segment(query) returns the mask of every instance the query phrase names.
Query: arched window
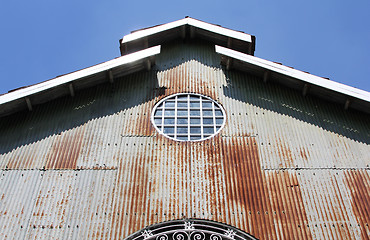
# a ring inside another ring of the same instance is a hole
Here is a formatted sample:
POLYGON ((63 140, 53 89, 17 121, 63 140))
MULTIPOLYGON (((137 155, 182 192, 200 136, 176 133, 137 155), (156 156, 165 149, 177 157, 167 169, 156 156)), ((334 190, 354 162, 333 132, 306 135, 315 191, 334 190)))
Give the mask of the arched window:
POLYGON ((184 219, 182 220, 175 220, 156 224, 152 225, 133 234, 127 237, 126 240, 220 240, 224 239, 231 240, 252 240, 257 239, 243 231, 231 226, 221 223, 213 221, 196 219, 184 219))

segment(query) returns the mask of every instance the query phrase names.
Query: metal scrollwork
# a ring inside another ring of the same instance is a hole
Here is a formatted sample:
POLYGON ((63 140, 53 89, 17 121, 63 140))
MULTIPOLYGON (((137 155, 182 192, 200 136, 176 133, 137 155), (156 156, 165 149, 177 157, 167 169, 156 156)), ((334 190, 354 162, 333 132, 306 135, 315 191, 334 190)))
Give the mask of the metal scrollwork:
POLYGON ((188 234, 186 232, 178 231, 180 232, 175 232, 173 235, 173 240, 188 240, 188 234))
POLYGON ((162 235, 158 235, 156 238, 156 240, 168 240, 168 236, 165 234, 160 234, 162 235))
POLYGON ((205 240, 205 234, 203 232, 197 231, 195 231, 191 233, 190 236, 190 240, 205 240))
POLYGON ((217 222, 208 220, 196 219, 183 219, 179 220, 174 220, 166 222, 155 224, 147 227, 125 238, 125 240, 256 240, 256 238, 243 231, 232 226, 217 222))
POLYGON ((213 234, 210 236, 210 240, 222 240, 222 237, 219 235, 213 234))

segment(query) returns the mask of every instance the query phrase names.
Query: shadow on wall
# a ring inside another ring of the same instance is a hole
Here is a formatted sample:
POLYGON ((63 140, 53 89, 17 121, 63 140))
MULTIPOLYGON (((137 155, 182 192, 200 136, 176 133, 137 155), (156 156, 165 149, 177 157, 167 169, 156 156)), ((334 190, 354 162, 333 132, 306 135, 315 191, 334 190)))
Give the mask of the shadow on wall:
POLYGON ((330 132, 344 136, 355 141, 370 144, 370 125, 368 121, 369 116, 365 114, 352 109, 344 110, 342 105, 328 102, 308 95, 304 98, 300 92, 274 83, 264 83, 261 78, 255 76, 251 76, 246 73, 235 71, 228 71, 224 70, 228 85, 223 87, 223 91, 226 97, 250 104, 263 110, 271 111, 280 115, 284 115, 313 125, 330 132))
POLYGON ((22 146, 28 145, 50 137, 55 135, 59 135, 64 132, 83 125, 93 120, 120 113, 126 110, 129 110, 148 102, 152 101, 165 93, 165 89, 159 87, 155 70, 148 72, 141 72, 116 79, 114 84, 102 84, 76 93, 75 97, 66 96, 35 107, 32 112, 23 111, 0 119, 0 154, 5 154, 22 146))
MULTIPOLYGON (((76 97, 67 96, 36 107, 33 112, 21 112, 0 119, 0 154, 6 154, 22 146, 28 145, 83 125, 93 120, 121 113, 140 106, 145 105, 141 112, 135 113, 139 116, 126 116, 119 120, 108 124, 128 124, 124 128, 139 128, 143 126, 138 123, 136 119, 149 121, 145 126, 151 127, 149 114, 156 101, 168 94, 176 92, 183 91, 183 89, 168 89, 158 86, 157 71, 174 69, 178 66, 191 60, 195 60, 210 68, 220 68, 220 56, 214 52, 214 46, 203 42, 184 42, 180 48, 176 42, 162 47, 162 52, 156 60, 157 64, 151 72, 140 72, 116 79, 113 86, 109 83, 96 86, 76 93, 76 97), (147 113, 144 118, 138 115, 147 113)), ((260 78, 236 71, 224 71, 228 83, 222 90, 225 96, 248 104, 311 124, 323 129, 363 143, 370 144, 370 125, 366 122, 368 115, 355 111, 344 111, 342 106, 326 102, 309 96, 303 97, 300 93, 282 86, 270 83, 265 84, 260 78)), ((143 136, 154 135, 154 129, 139 129, 135 131, 143 136)), ((177 81, 184 81, 180 77, 177 81)))
MULTIPOLYGON (((194 60, 200 61, 204 60, 206 66, 213 67, 219 63, 218 55, 214 51, 214 46, 207 44, 205 46, 203 41, 185 41, 179 40, 162 47, 162 52, 156 59, 157 65, 149 72, 144 71, 117 78, 112 85, 108 83, 98 85, 94 87, 77 92, 75 97, 66 96, 35 107, 32 112, 20 112, 6 117, 0 118, 0 154, 6 154, 23 146, 29 145, 48 138, 81 126, 93 120, 132 110, 133 108, 141 107, 142 112, 129 113, 121 119, 109 124, 126 124, 125 129, 136 128, 136 130, 126 132, 135 132, 141 136, 154 135, 154 129, 144 129, 142 124, 137 121, 146 121, 145 126, 151 127, 150 116, 151 110, 157 100, 171 93, 182 91, 181 89, 169 89, 163 86, 159 86, 157 76, 158 71, 169 70, 175 71, 174 69, 184 63, 194 60), (197 51, 199 59, 193 54, 197 51)), ((70 144, 67 139, 61 145, 70 144)))

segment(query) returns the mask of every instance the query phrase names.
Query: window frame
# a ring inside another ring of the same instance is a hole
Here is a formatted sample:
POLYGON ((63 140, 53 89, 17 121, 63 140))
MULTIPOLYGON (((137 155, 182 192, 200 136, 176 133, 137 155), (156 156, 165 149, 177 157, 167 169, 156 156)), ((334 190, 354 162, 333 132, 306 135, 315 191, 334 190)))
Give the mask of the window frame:
POLYGON ((223 128, 226 123, 226 114, 222 105, 211 98, 202 94, 196 93, 178 93, 167 96, 156 103, 152 110, 151 121, 158 133, 176 141, 189 141, 193 142, 206 140, 211 138, 218 134, 223 128), (179 107, 179 103, 186 103, 186 107, 179 107), (188 129, 182 133, 178 129, 188 129), (180 111, 184 112, 184 115, 178 114, 180 111), (209 112, 209 114, 205 115, 205 111, 209 112), (183 122, 179 124, 179 120, 183 122), (170 105, 167 108, 166 105, 170 105), (205 121, 210 123, 205 123, 205 121))

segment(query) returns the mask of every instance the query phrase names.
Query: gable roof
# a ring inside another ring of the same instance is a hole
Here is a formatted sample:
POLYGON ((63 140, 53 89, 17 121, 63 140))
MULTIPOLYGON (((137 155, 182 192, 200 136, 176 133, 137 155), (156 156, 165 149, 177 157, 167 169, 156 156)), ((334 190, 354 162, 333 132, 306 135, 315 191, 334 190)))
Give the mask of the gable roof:
POLYGON ((99 84, 105 81, 113 82, 115 77, 126 75, 149 68, 155 63, 155 55, 160 54, 161 45, 180 37, 185 38, 198 38, 207 40, 215 44, 215 51, 221 55, 221 63, 226 65, 227 70, 231 67, 242 71, 247 71, 261 77, 265 81, 273 81, 291 88, 301 90, 304 96, 309 93, 323 99, 342 104, 345 109, 353 108, 370 114, 370 93, 365 91, 342 84, 301 71, 253 56, 255 41, 254 36, 190 18, 186 18, 174 22, 136 31, 120 39, 122 56, 112 60, 27 87, 15 90, 0 96, 0 117, 28 108, 31 112, 33 105, 40 104, 68 94, 74 96, 75 90, 79 90, 99 84))
POLYGON ((178 38, 187 39, 198 38, 206 40, 218 45, 222 46, 251 55, 254 55, 255 45, 255 36, 242 32, 229 29, 188 17, 187 18, 165 24, 139 30, 133 32, 123 37, 120 41, 120 45, 121 55, 124 55, 145 48, 165 43, 178 38))

